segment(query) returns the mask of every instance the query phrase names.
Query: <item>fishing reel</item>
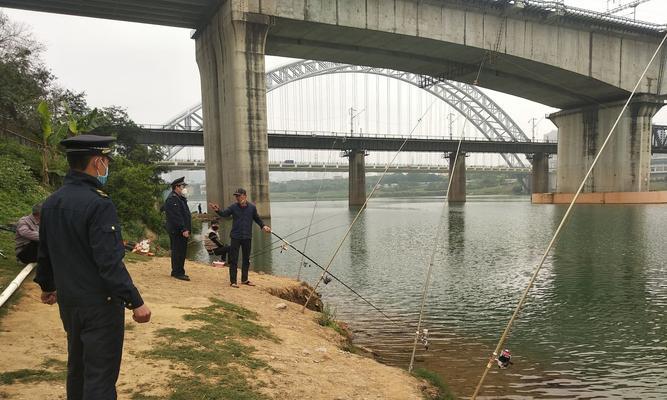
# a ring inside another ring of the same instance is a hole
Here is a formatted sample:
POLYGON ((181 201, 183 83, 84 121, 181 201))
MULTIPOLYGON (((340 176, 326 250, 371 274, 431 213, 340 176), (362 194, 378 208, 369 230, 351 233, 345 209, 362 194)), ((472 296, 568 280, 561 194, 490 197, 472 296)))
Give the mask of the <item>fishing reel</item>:
POLYGON ((323 279, 323 283, 326 285, 328 285, 332 280, 332 279, 329 275, 325 275, 323 279))
POLYGON ((500 369, 505 369, 509 367, 512 363, 511 358, 512 358, 511 353, 509 349, 504 349, 496 360, 497 364, 500 369))
POLYGON ((422 344, 423 345, 425 350, 427 351, 429 347, 429 333, 428 329, 424 328, 421 332, 417 331, 416 334, 418 339, 422 344))
POLYGON ((289 248, 288 244, 287 243, 283 243, 280 247, 280 253, 286 252, 289 248))

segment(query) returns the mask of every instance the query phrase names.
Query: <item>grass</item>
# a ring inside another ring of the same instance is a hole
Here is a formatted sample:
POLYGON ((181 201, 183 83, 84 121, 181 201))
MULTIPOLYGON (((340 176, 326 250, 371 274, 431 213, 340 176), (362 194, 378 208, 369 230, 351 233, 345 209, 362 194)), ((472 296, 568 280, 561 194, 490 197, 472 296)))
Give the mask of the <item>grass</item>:
POLYGON ((343 336, 348 337, 348 332, 343 329, 336 320, 336 312, 335 308, 326 304, 317 319, 318 324, 325 327, 330 327, 343 336))
POLYGON ((42 365, 43 369, 23 369, 1 373, 0 374, 0 384, 5 385, 10 385, 16 383, 32 383, 39 382, 62 381, 66 381, 66 362, 54 359, 47 359, 42 365))
POLYGON ((434 396, 429 395, 427 398, 430 400, 453 400, 456 398, 449 388, 443 380, 441 376, 434 372, 423 368, 416 368, 412 373, 415 377, 421 378, 429 382, 433 386, 437 389, 437 394, 434 396))
POLYGON ((353 345, 350 331, 342 324, 336 320, 336 312, 335 308, 325 304, 322 311, 316 319, 317 323, 322 326, 331 328, 341 335, 345 339, 340 348, 345 351, 356 354, 360 353, 359 349, 353 345))
MULTIPOLYGON (((211 299, 213 304, 185 316, 186 320, 199 322, 197 327, 181 330, 170 328, 161 329, 158 333, 161 343, 158 347, 144 353, 147 357, 163 360, 186 366, 191 374, 172 375, 169 385, 172 391, 168 398, 170 400, 228 399, 249 400, 261 400, 267 398, 256 391, 246 377, 246 373, 261 369, 269 369, 268 363, 251 356, 255 349, 242 343, 242 338, 263 339, 279 342, 277 338, 264 327, 257 324, 257 314, 239 306, 216 299, 211 299)), ((141 393, 134 393, 132 400, 147 400, 157 398, 141 393)))

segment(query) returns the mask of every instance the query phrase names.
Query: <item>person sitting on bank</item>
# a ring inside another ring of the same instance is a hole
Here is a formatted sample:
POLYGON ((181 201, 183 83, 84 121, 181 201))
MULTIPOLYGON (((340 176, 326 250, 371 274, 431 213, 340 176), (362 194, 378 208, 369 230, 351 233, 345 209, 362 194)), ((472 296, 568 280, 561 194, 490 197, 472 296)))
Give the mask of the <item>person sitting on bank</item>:
POLYGON ((220 241, 220 237, 218 233, 219 229, 219 223, 213 222, 209 231, 207 235, 204 239, 204 245, 209 255, 219 255, 222 257, 220 259, 224 264, 227 260, 227 255, 230 249, 230 246, 224 244, 220 241))
POLYGON ((210 203, 210 208, 222 217, 227 217, 231 216, 233 220, 232 228, 230 234, 231 242, 229 260, 230 286, 238 289, 237 278, 237 269, 239 250, 241 247, 243 260, 242 263, 242 274, 241 283, 250 286, 254 286, 254 283, 250 282, 248 278, 248 274, 250 262, 249 260, 251 248, 252 228, 252 222, 254 221, 267 233, 271 233, 271 228, 262 221, 257 212, 256 206, 248 201, 246 190, 242 188, 238 188, 235 192, 236 203, 234 203, 222 211, 218 204, 210 203))
POLYGON ((33 206, 31 215, 20 218, 16 226, 15 247, 15 252, 17 259, 26 264, 32 263, 37 261, 37 256, 39 245, 39 227, 42 204, 38 203, 33 206))

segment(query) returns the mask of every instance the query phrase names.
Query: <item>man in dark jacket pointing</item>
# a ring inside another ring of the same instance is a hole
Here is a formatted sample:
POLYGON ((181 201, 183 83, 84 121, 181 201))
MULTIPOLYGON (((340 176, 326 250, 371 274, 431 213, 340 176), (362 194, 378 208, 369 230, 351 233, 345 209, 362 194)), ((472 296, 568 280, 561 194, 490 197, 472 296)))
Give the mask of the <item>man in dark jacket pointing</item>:
POLYGON ((186 281, 190 280, 189 276, 185 274, 184 266, 187 249, 187 244, 191 229, 191 214, 186 200, 187 192, 187 185, 184 181, 184 177, 180 177, 171 183, 172 191, 168 196, 165 202, 164 208, 166 215, 166 228, 169 234, 171 250, 171 276, 177 279, 186 281))
POLYGON ((238 289, 237 278, 237 269, 239 250, 241 248, 243 258, 241 283, 250 286, 255 286, 248 278, 248 273, 250 264, 249 260, 251 248, 252 226, 253 221, 262 228, 264 232, 271 233, 271 228, 262 221, 257 212, 256 206, 247 200, 247 194, 245 189, 239 187, 234 194, 237 201, 222 211, 218 204, 211 203, 210 206, 216 213, 222 217, 227 217, 231 216, 233 220, 232 228, 230 234, 231 241, 229 259, 230 285, 238 289))

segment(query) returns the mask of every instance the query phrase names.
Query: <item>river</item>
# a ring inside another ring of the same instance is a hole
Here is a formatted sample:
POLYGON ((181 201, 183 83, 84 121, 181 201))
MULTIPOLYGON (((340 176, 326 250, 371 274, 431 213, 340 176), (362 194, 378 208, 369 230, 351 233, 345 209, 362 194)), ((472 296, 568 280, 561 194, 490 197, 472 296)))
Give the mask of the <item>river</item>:
MULTIPOLYGON (((331 266, 331 272, 391 317, 387 319, 334 280, 321 288, 325 303, 335 307, 337 318, 350 323, 355 335, 355 343, 375 350, 380 361, 407 369, 429 259, 435 251, 432 279, 426 300, 423 326, 430 331, 430 349, 419 346, 415 364, 438 372, 458 396, 470 397, 487 361, 560 220, 566 206, 534 205, 522 199, 471 199, 463 205, 442 208, 442 199, 374 199, 351 231, 331 266), (439 225, 443 232, 437 244, 435 238, 439 225)), ((505 346, 511 350, 513 365, 507 370, 492 368, 481 395, 506 398, 667 398, 667 247, 664 239, 667 205, 643 205, 639 206, 579 206, 545 264, 505 346)), ((355 214, 344 201, 325 201, 318 204, 306 253, 321 264, 326 265, 355 214)), ((299 267, 302 258, 296 251, 266 250, 276 238, 257 232, 253 241, 253 270, 296 277, 314 283, 322 271, 312 266, 299 267)), ((315 202, 273 202, 271 224, 275 232, 302 247, 315 202)), ((204 250, 194 245, 195 258, 206 259, 204 250)))

